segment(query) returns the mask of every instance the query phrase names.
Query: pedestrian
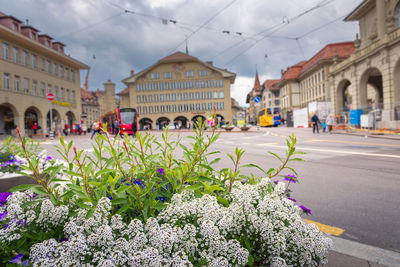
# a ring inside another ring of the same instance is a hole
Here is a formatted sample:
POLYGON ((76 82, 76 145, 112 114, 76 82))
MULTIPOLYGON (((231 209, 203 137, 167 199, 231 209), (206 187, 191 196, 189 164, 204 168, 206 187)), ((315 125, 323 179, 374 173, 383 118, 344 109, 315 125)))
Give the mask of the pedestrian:
POLYGON ((281 121, 281 123, 284 127, 285 123, 285 120, 282 116, 281 121))
POLYGON ((318 117, 315 111, 313 117, 312 115, 311 121, 313 125, 313 133, 315 133, 315 128, 317 131, 318 134, 319 132, 318 122, 320 124, 319 118, 318 117))
POLYGON ((37 128, 38 130, 37 123, 35 122, 32 127, 33 131, 36 136, 37 133, 37 128))
POLYGON ((331 135, 332 131, 333 123, 334 121, 332 113, 331 115, 330 113, 326 120, 326 124, 328 128, 328 131, 331 135))
POLYGON ((66 123, 63 130, 65 136, 68 136, 68 131, 69 127, 68 123, 66 123))
POLYGON ((87 126, 84 122, 82 125, 82 129, 85 136, 88 130, 87 126))
POLYGON ((120 133, 120 125, 118 120, 115 120, 113 124, 114 125, 115 137, 116 138, 120 133))
POLYGON ((327 122, 323 121, 322 120, 321 125, 323 132, 324 134, 326 131, 326 123, 327 122))
POLYGON ((93 124, 92 129, 92 134, 90 139, 92 139, 96 133, 99 133, 100 135, 100 125, 99 121, 95 121, 93 124))
POLYGON ((137 127, 137 120, 135 115, 133 122, 132 123, 133 138, 134 137, 136 137, 137 127))

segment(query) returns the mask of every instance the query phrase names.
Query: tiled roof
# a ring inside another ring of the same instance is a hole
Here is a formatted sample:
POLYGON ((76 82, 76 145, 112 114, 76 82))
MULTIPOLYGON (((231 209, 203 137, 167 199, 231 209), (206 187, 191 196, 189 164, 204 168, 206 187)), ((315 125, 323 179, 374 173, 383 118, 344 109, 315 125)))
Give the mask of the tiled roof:
POLYGON ((255 82, 253 88, 254 91, 257 92, 261 90, 261 87, 259 79, 258 73, 256 70, 255 82))
POLYGON ((129 88, 125 88, 125 89, 118 93, 116 94, 119 95, 125 95, 129 94, 129 88))
POLYGON ((354 42, 342 42, 344 43, 340 43, 328 44, 303 65, 302 70, 301 72, 304 73, 315 65, 324 60, 328 60, 332 59, 335 55, 337 55, 339 59, 344 59, 348 57, 355 51, 354 42))
POLYGON ((270 90, 279 90, 279 89, 276 85, 280 80, 281 79, 277 79, 273 80, 267 80, 263 83, 264 87, 270 90))
POLYGON ((282 76, 281 81, 285 80, 296 79, 301 73, 303 65, 306 64, 307 61, 302 61, 293 66, 289 67, 286 71, 283 72, 282 76))
POLYGON ((194 60, 198 61, 198 59, 197 58, 181 52, 179 51, 175 53, 161 59, 160 62, 170 62, 183 61, 194 60))

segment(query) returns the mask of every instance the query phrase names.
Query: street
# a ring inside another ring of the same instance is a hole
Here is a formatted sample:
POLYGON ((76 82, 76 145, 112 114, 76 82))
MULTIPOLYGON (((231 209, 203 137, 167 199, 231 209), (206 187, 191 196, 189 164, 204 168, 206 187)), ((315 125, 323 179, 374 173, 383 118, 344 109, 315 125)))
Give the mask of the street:
MULTIPOLYGON (((306 162, 292 162, 291 166, 298 172, 300 184, 291 185, 292 195, 297 201, 297 205, 303 205, 310 209, 313 214, 305 219, 328 225, 330 229, 341 229, 345 231, 339 237, 381 248, 400 252, 400 215, 399 211, 400 201, 400 141, 339 134, 329 134, 325 133, 313 134, 311 129, 299 129, 282 127, 276 128, 262 128, 258 130, 254 127, 251 132, 222 132, 218 141, 211 147, 210 151, 219 150, 222 160, 216 165, 216 169, 233 166, 225 153, 232 153, 236 146, 246 149, 243 159, 242 164, 255 163, 267 170, 271 167, 279 167, 279 161, 266 152, 271 151, 283 157, 286 147, 285 137, 293 132, 297 138, 297 150, 307 152, 303 157, 306 162)), ((90 153, 91 149, 90 135, 74 137, 74 142, 78 149, 85 149, 90 153)), ((51 156, 59 157, 52 144, 58 144, 57 140, 44 142, 42 146, 47 150, 51 156)), ((246 168, 242 170, 246 174, 252 172, 261 176, 261 171, 246 168)), ((194 134, 193 132, 181 131, 183 137, 194 134)), ((190 140, 183 138, 183 144, 189 144, 190 140)), ((155 131, 151 133, 160 136, 161 131, 155 131)))

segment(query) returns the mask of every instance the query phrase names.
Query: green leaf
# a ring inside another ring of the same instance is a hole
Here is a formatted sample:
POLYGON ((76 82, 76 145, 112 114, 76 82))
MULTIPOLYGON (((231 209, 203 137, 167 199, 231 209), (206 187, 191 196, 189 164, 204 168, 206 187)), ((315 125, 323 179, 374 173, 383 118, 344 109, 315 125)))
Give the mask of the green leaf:
POLYGON ((240 166, 241 167, 249 167, 256 168, 263 172, 263 173, 267 175, 268 173, 263 170, 262 168, 255 164, 249 163, 251 164, 248 164, 240 166))
POLYGON ((268 151, 268 153, 274 156, 282 163, 283 163, 283 160, 276 154, 270 151, 268 151))
POLYGON ((288 161, 297 161, 304 162, 304 159, 298 158, 293 158, 288 161))
POLYGON ((26 190, 31 189, 31 190, 36 187, 41 187, 40 185, 36 184, 22 184, 24 185, 19 185, 12 188, 7 191, 9 192, 13 192, 22 191, 26 190))
POLYGON ((226 199, 222 197, 218 196, 217 195, 217 200, 226 207, 230 206, 229 205, 229 201, 226 199))
POLYGON ((185 186, 185 190, 197 190, 203 187, 203 185, 199 183, 193 185, 186 187, 185 186))

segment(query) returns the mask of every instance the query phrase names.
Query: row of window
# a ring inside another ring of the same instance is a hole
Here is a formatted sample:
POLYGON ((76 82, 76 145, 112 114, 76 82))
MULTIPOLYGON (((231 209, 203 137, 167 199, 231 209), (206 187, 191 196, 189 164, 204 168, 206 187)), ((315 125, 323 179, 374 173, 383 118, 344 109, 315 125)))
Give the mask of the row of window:
MULTIPOLYGON (((195 71, 193 70, 187 70, 189 71, 185 71, 185 76, 186 78, 190 78, 195 77, 195 71)), ((158 72, 152 72, 154 73, 150 73, 150 79, 154 80, 156 79, 160 79, 160 73, 158 72)), ((208 71, 206 70, 198 70, 197 75, 198 73, 198 77, 205 77, 208 75, 208 71)), ((171 72, 163 72, 163 78, 166 79, 172 79, 173 77, 173 73, 171 72)))
POLYGON ((317 87, 315 87, 306 91, 301 93, 302 100, 303 102, 315 98, 322 96, 325 94, 325 84, 322 84, 322 86, 320 85, 317 87))
POLYGON ((314 86, 322 81, 326 80, 325 79, 325 73, 324 69, 323 69, 316 73, 315 73, 306 79, 300 82, 300 89, 313 87, 314 86))
POLYGON ((15 75, 12 77, 12 75, 8 73, 3 73, 3 88, 9 90, 13 89, 18 92, 23 92, 26 94, 31 94, 35 96, 40 96, 45 97, 49 93, 54 93, 56 99, 58 100, 70 102, 75 103, 76 100, 75 91, 69 89, 59 88, 59 86, 52 86, 51 84, 47 84, 43 82, 39 82, 36 80, 32 80, 28 78, 21 78, 21 76, 15 75), (11 88, 11 83, 12 85, 11 79, 13 78, 13 88, 11 88), (20 83, 23 82, 23 84, 20 83))
POLYGON ((141 95, 143 96, 138 95, 136 101, 138 103, 154 102, 175 101, 187 100, 202 99, 213 99, 224 98, 224 91, 217 91, 211 92, 213 91, 210 91, 206 92, 198 92, 171 94, 163 94, 157 95, 159 94, 151 95, 141 95))
POLYGON ((209 111, 213 110, 213 105, 215 105, 216 109, 219 110, 224 110, 224 102, 216 102, 214 103, 190 104, 169 105, 153 106, 138 106, 137 108, 138 114, 155 114, 159 113, 180 112, 202 111, 206 111, 209 110, 209 111))
POLYGON ((20 53, 20 49, 16 47, 13 47, 12 52, 12 58, 10 57, 10 53, 9 44, 2 42, 2 58, 5 60, 11 60, 15 63, 20 64, 22 63, 24 66, 28 67, 52 74, 58 77, 64 78, 67 80, 75 81, 75 74, 74 70, 57 63, 36 55, 35 54, 31 54, 25 50, 22 50, 22 54, 20 53))
POLYGON ((225 86, 223 80, 203 80, 201 81, 184 81, 170 82, 150 83, 136 84, 136 91, 139 91, 164 90, 185 89, 190 88, 212 88, 221 87, 225 86))

